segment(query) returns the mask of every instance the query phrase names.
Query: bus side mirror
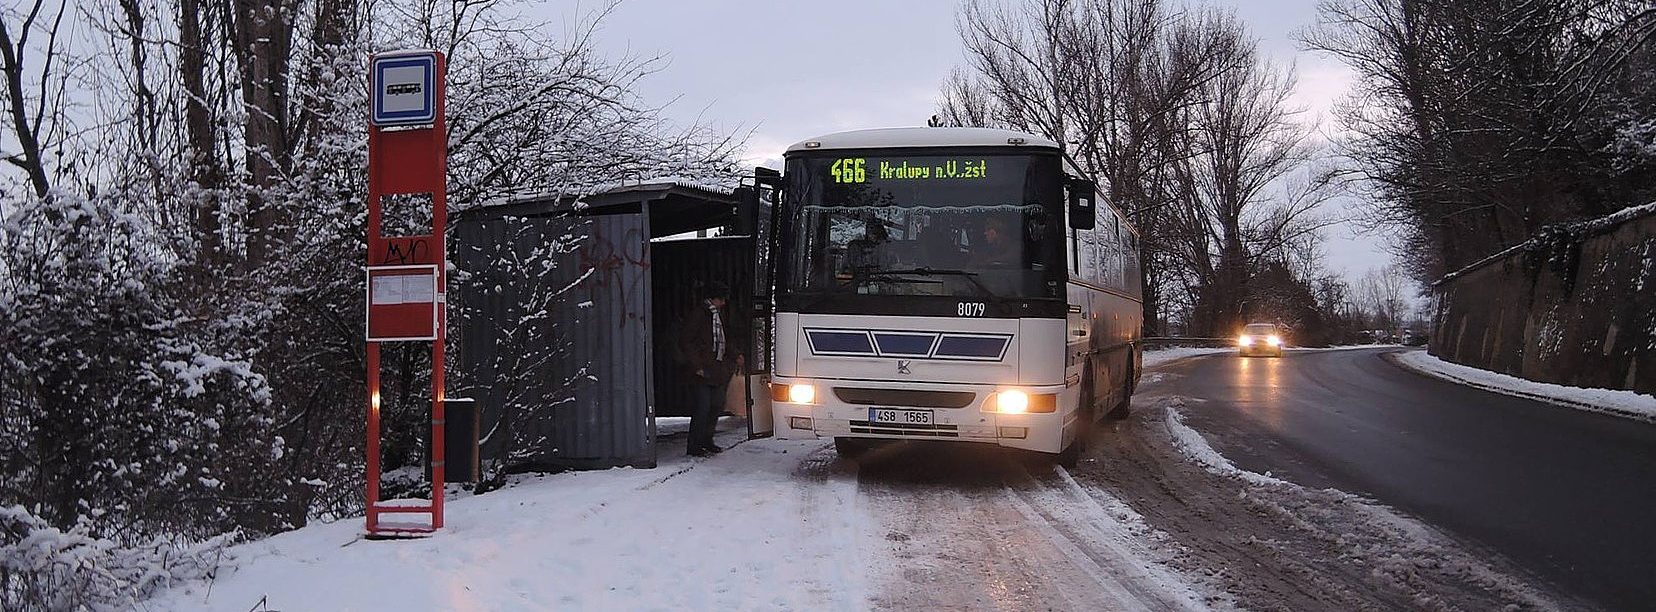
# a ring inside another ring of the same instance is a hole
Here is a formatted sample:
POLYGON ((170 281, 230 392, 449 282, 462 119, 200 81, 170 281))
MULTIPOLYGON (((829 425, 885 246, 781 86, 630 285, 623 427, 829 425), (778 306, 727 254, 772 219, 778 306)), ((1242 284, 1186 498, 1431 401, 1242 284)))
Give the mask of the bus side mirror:
POLYGON ((1080 179, 1070 181, 1069 190, 1069 221, 1071 229, 1080 230, 1091 230, 1095 228, 1096 222, 1096 208, 1097 192, 1096 185, 1091 181, 1080 179))

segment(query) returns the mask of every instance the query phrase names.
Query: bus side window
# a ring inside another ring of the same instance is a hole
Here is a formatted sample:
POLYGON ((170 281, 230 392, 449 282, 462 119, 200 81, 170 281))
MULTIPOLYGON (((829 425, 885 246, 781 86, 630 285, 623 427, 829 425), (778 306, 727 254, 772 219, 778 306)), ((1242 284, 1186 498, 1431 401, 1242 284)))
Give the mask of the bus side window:
POLYGON ((1113 215, 1113 207, 1101 204, 1095 207, 1096 213, 1094 251, 1094 264, 1091 270, 1090 279, 1095 283, 1109 287, 1108 283, 1110 262, 1109 251, 1114 248, 1110 231, 1110 222, 1113 215))
POLYGON ((1142 283, 1137 238, 1129 231, 1124 234, 1123 249, 1123 254, 1125 262, 1125 283, 1129 291, 1136 293, 1142 291, 1142 283))
POLYGON ((1113 207, 1099 207, 1099 265, 1097 271, 1097 282, 1104 286, 1122 290, 1123 265, 1121 248, 1120 220, 1113 207))

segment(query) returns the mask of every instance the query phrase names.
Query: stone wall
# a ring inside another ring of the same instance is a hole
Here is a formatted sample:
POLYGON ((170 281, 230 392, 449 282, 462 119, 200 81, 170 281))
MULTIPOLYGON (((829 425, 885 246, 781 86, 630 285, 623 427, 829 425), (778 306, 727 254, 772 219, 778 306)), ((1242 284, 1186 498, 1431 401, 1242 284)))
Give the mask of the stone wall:
POLYGON ((1450 275, 1434 285, 1437 302, 1430 352, 1446 360, 1538 381, 1593 388, 1628 389, 1656 395, 1656 204, 1629 209, 1602 219, 1550 228, 1537 238, 1450 275))

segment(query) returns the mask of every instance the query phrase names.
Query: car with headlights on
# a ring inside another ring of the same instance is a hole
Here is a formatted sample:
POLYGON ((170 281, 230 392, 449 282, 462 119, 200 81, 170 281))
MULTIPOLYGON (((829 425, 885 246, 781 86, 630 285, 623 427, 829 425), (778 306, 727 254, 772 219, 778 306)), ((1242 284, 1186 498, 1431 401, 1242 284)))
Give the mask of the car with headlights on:
POLYGON ((1283 331, 1279 326, 1271 323, 1253 323, 1245 326, 1237 340, 1239 351, 1242 356, 1267 355, 1281 357, 1285 343, 1283 331))

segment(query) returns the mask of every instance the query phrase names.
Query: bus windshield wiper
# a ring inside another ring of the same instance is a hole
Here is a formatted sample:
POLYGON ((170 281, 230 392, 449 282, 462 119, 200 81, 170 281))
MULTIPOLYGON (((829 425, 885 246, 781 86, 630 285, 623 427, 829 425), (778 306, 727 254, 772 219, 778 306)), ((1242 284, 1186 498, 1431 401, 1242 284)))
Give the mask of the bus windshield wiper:
POLYGON ((964 270, 952 269, 938 269, 926 267, 917 267, 909 269, 885 270, 875 270, 868 272, 872 276, 905 275, 934 276, 939 275, 952 275, 964 277, 979 291, 986 297, 998 297, 977 279, 978 273, 964 270))

